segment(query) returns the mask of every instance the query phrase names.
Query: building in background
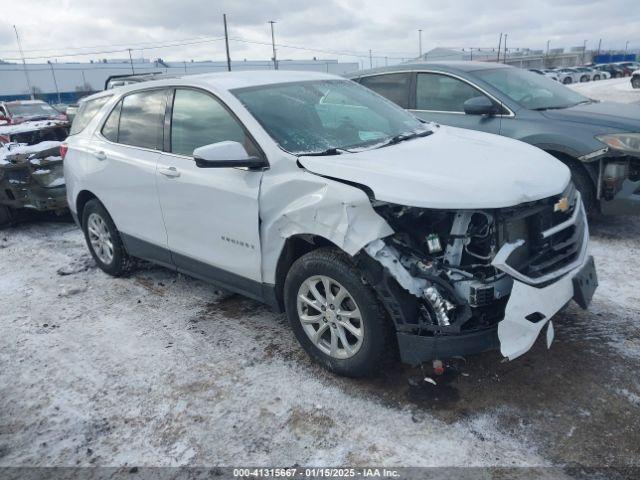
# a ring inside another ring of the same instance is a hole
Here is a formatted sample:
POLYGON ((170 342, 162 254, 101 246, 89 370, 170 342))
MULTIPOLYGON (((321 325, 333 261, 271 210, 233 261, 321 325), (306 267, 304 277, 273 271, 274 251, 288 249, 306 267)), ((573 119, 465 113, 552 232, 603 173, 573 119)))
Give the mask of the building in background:
MULTIPOLYGON (((548 68, 577 66, 592 62, 595 52, 585 50, 583 46, 568 49, 560 48, 552 49, 548 51, 523 48, 513 49, 509 48, 505 59, 504 49, 500 53, 500 62, 522 68, 548 68)), ((422 61, 477 61, 496 62, 498 58, 498 48, 466 48, 462 49, 437 47, 423 54, 422 61)), ((626 56, 634 57, 630 60, 635 60, 635 54, 626 56)), ((612 61, 623 61, 622 60, 610 60, 612 61)))
MULTIPOLYGON (((27 75, 35 97, 51 103, 72 103, 89 94, 104 89, 107 78, 116 75, 151 73, 184 74, 194 74, 227 71, 227 61, 211 61, 167 62, 160 59, 153 61, 143 59, 125 60, 106 60, 88 63, 62 63, 26 64, 26 76, 22 63, 8 63, 0 61, 0 101, 19 99, 26 99, 30 97, 27 80, 27 75)), ((341 75, 358 70, 359 64, 327 59, 313 59, 309 60, 278 60, 278 68, 284 70, 296 70, 319 71, 341 75)), ((269 60, 261 61, 247 61, 231 61, 231 70, 273 70, 273 62, 269 60)))

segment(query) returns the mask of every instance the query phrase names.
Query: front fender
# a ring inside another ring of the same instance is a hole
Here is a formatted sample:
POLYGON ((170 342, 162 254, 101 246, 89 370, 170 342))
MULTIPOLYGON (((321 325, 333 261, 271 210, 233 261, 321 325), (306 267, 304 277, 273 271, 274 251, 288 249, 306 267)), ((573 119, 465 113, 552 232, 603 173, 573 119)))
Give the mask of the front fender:
POLYGON ((354 255, 371 241, 391 235, 393 231, 384 219, 375 212, 367 195, 358 188, 301 170, 296 172, 287 172, 272 176, 265 176, 261 187, 260 210, 260 231, 262 250, 262 282, 274 284, 276 280, 276 269, 278 260, 288 238, 303 234, 320 236, 328 240, 350 255, 354 255))

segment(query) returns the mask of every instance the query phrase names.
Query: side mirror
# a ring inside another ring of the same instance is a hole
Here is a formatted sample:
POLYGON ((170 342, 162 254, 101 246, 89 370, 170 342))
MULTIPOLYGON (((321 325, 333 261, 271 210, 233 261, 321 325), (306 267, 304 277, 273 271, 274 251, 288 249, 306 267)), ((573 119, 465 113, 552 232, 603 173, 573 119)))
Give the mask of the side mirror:
POLYGON ((233 141, 224 141, 196 148, 193 153, 194 159, 197 166, 201 168, 235 168, 242 167, 255 169, 266 167, 266 162, 261 158, 250 156, 241 143, 233 141))
POLYGON ((497 114, 499 110, 498 106, 493 103, 490 99, 485 96, 480 96, 471 98, 464 102, 463 106, 465 114, 474 115, 492 115, 497 114))

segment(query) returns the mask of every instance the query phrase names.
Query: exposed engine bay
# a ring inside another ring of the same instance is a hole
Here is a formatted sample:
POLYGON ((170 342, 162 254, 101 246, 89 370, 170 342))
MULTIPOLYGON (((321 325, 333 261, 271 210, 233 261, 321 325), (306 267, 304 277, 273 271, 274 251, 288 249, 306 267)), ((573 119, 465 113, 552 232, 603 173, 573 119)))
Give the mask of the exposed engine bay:
MULTIPOLYGON (((511 208, 484 210, 434 210, 409 207, 374 201, 373 206, 377 213, 384 218, 396 234, 372 242, 365 247, 366 252, 384 268, 384 272, 379 272, 373 283, 394 320, 398 331, 424 337, 441 338, 493 329, 505 316, 505 310, 516 280, 537 290, 547 286, 578 264, 583 262, 586 223, 580 197, 571 183, 561 195, 511 208), (393 282, 389 282, 389 274, 404 292, 393 291, 393 282)), ((522 320, 533 324, 549 318, 535 309, 522 320)))

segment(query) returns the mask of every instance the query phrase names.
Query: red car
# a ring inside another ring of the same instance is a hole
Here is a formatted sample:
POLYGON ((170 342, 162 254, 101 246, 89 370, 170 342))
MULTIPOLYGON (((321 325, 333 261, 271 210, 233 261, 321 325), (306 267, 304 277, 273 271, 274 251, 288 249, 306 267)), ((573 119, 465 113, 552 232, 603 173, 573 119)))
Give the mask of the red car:
POLYGON ((40 100, 23 100, 19 101, 0 102, 0 125, 15 125, 26 121, 47 120, 51 120, 68 121, 67 117, 64 113, 60 112, 45 102, 40 100))

